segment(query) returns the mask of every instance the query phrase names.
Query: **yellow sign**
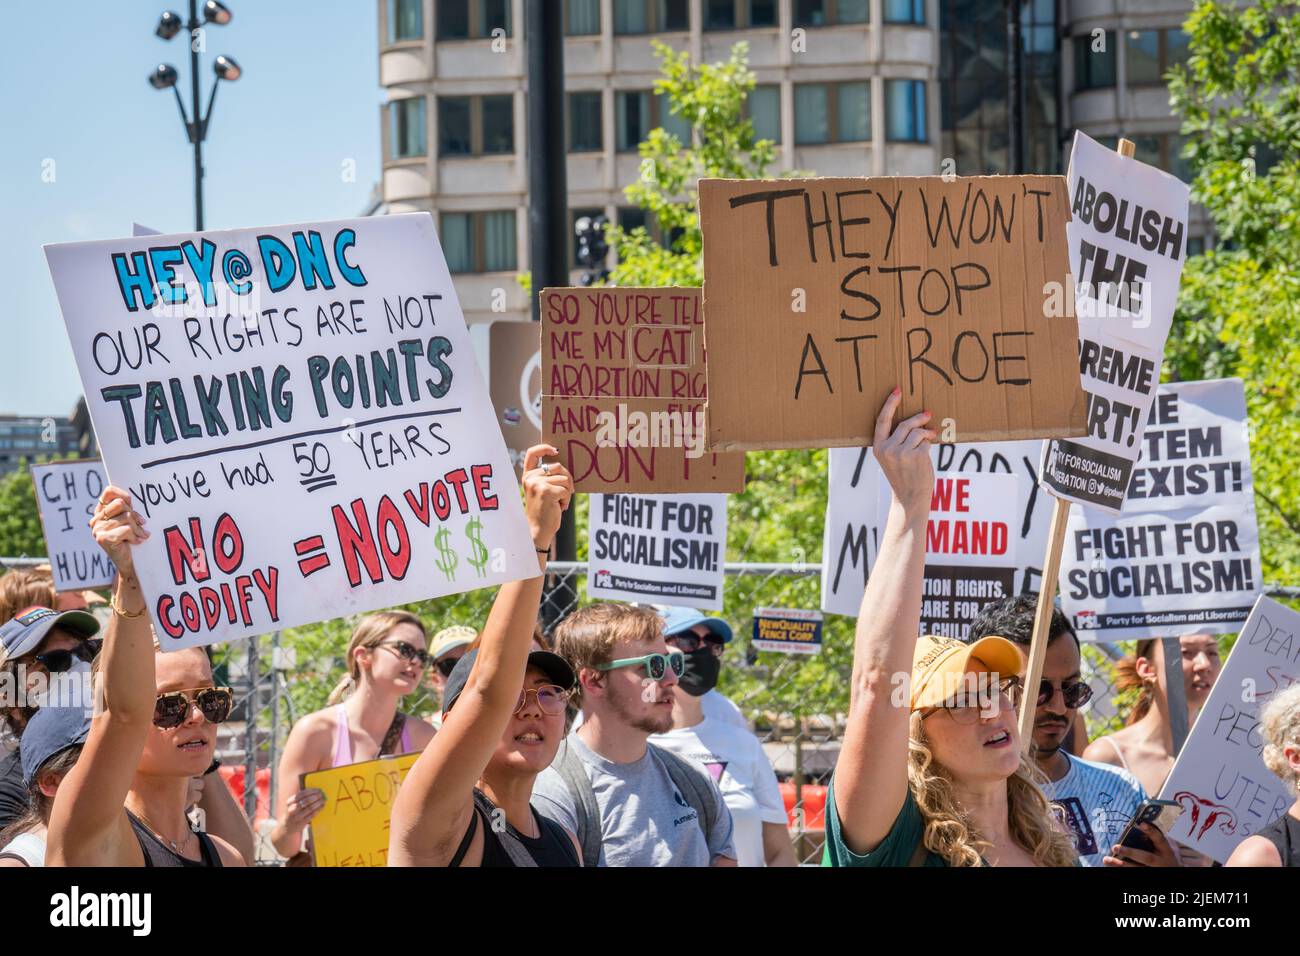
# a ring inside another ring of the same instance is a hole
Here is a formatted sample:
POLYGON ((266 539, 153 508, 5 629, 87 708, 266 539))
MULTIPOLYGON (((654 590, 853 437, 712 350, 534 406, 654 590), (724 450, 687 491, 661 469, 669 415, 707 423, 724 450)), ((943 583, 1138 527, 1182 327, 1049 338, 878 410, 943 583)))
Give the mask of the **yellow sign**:
POLYGON ((389 821, 399 786, 420 754, 412 753, 346 765, 302 775, 301 786, 320 788, 325 796, 324 808, 311 820, 311 839, 314 864, 319 867, 381 867, 386 865, 389 840, 389 821))

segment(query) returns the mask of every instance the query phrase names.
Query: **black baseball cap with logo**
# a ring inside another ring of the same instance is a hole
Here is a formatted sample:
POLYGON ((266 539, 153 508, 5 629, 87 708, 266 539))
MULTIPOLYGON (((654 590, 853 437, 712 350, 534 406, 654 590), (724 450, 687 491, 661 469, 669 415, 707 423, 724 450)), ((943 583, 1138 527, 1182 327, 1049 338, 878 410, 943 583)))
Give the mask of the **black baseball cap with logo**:
MULTIPOLYGON (((532 651, 528 657, 528 666, 540 669, 555 684, 567 690, 576 684, 576 675, 565 659, 549 651, 532 651)), ((475 648, 460 658, 445 684, 442 711, 444 717, 449 712, 464 688, 477 658, 479 649, 475 648)))

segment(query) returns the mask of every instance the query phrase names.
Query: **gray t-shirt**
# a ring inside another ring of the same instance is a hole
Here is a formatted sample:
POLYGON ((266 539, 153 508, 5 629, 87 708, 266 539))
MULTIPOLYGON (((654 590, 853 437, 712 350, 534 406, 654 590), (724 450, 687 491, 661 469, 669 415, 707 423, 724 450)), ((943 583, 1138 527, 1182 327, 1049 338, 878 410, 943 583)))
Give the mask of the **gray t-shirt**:
MULTIPOLYGON (((588 773, 600 815, 602 846, 599 865, 620 867, 709 866, 717 857, 737 858, 732 841, 732 819, 716 784, 706 774, 700 776, 714 790, 720 813, 707 842, 697 813, 673 784, 667 771, 648 749, 641 759, 629 764, 615 763, 595 753, 574 733, 566 739, 588 773)), ((578 831, 574 798, 557 770, 550 767, 537 777, 531 796, 538 812, 555 820, 573 832, 578 831)))

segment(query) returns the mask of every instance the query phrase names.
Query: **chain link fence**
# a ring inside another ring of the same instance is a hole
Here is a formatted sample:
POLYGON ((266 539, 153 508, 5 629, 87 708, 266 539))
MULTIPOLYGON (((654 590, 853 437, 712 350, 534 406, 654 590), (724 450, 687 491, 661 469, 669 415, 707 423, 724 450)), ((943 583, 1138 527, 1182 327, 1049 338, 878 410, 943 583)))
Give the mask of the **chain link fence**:
MULTIPOLYGON (((724 616, 737 636, 725 651, 719 690, 737 704, 763 746, 779 780, 798 861, 819 863, 823 847, 825 794, 844 732, 855 619, 834 615, 825 617, 822 652, 813 656, 754 651, 750 641, 754 607, 817 608, 820 604, 820 563, 733 563, 726 565, 724 616)), ((230 720, 221 726, 218 741, 223 776, 254 823, 260 865, 282 863, 268 840, 279 788, 297 783, 278 779, 278 767, 288 733, 297 719, 322 708, 345 672, 346 647, 358 618, 332 620, 213 648, 217 682, 235 688, 237 705, 230 720)), ((1095 694, 1083 711, 1090 739, 1118 728, 1134 702, 1135 692, 1116 689, 1114 664, 1133 649, 1133 641, 1120 644, 1084 644, 1083 671, 1095 694)), ((479 629, 486 619, 496 590, 484 589, 406 606, 421 618, 430 634, 455 623, 479 629)), ((586 563, 552 562, 542 612, 545 632, 574 608, 586 604, 586 563)), ((427 676, 423 688, 402 702, 404 712, 426 719, 440 713, 440 701, 427 676)), ((1268 587, 1265 592, 1276 598, 1297 598, 1300 588, 1268 587)), ((0 560, 3 568, 33 562, 0 560)), ((1225 657, 1232 637, 1221 640, 1225 657)))

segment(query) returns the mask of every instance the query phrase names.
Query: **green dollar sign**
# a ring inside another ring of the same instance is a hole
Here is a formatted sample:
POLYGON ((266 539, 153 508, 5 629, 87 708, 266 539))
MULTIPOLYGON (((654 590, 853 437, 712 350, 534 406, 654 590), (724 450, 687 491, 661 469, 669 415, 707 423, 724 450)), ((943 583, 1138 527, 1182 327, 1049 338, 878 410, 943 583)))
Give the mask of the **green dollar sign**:
POLYGON ((480 577, 484 576, 488 560, 488 552, 481 540, 480 534, 481 530, 481 520, 475 516, 466 524, 466 535, 470 543, 470 554, 468 558, 470 564, 476 571, 480 577))
POLYGON ((439 558, 435 563, 437 568, 443 572, 449 581, 454 580, 457 563, 456 553, 447 543, 449 532, 446 527, 442 527, 435 536, 435 545, 439 553, 439 558))

